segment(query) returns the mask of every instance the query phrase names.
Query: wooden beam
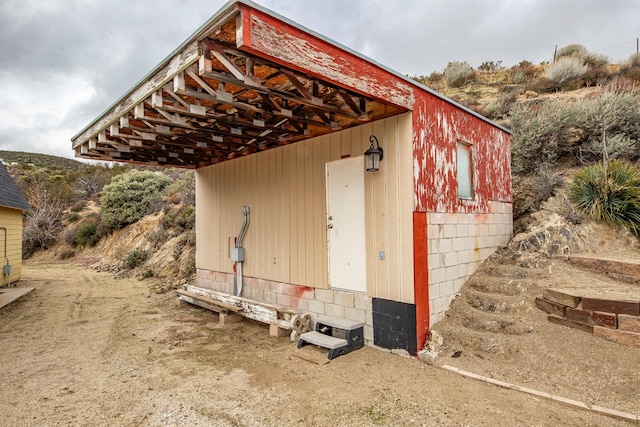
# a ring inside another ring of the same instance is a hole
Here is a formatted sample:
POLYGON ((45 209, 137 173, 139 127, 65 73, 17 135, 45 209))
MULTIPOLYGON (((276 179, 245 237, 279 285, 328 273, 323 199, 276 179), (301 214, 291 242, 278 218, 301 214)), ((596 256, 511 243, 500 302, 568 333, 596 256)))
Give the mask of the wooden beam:
POLYGON ((218 45, 213 45, 211 52, 216 59, 235 77, 240 80, 244 82, 245 74, 241 69, 236 66, 236 64, 229 60, 225 54, 224 50, 218 45))
POLYGON ((296 89, 305 99, 310 100, 313 98, 306 88, 303 83, 299 81, 295 74, 288 70, 282 69, 282 73, 286 76, 296 89))

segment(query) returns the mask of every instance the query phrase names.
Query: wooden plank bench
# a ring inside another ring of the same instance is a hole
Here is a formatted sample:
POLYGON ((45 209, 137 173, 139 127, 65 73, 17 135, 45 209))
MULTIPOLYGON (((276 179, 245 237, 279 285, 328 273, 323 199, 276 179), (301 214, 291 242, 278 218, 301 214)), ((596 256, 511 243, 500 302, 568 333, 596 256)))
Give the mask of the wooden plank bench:
POLYGON ((267 304, 191 285, 184 285, 182 289, 176 290, 179 300, 211 310, 219 313, 223 316, 231 312, 244 317, 270 325, 270 335, 275 336, 281 336, 288 335, 293 328, 293 323, 298 313, 295 311, 284 307, 267 304))

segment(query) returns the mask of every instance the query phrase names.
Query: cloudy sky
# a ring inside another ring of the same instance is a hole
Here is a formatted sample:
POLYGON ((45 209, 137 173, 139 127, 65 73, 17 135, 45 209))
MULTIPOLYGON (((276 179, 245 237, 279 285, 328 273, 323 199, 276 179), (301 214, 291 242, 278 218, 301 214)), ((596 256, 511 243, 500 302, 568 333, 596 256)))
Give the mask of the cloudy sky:
MULTIPOLYGON (((0 9, 0 149, 34 152, 73 157, 70 139, 129 89, 227 2, 217 0, 1 0, 0 9)), ((640 0, 256 0, 259 4, 404 74, 419 75, 443 70, 449 61, 468 61, 474 68, 486 61, 503 61, 503 65, 511 66, 525 59, 537 63, 551 59, 556 45, 581 44, 591 51, 607 55, 616 63, 627 58, 636 50, 636 39, 640 34, 640 0)))

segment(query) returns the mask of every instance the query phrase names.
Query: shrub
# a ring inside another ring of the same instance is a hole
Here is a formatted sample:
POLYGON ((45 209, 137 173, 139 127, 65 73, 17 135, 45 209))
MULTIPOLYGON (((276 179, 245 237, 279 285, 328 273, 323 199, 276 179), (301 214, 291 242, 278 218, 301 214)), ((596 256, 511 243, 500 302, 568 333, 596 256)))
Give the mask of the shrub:
POLYGON ((637 89, 633 86, 626 86, 618 84, 613 84, 602 90, 580 103, 578 107, 580 120, 579 125, 585 132, 586 143, 580 149, 580 160, 589 162, 608 157, 625 157, 631 159, 637 156, 638 144, 640 137, 640 97, 637 89), (608 149, 606 154, 604 148, 608 149), (603 132, 605 140, 603 142, 603 132))
POLYGON ((182 203, 188 205, 195 205, 195 175, 193 171, 187 171, 180 174, 176 180, 167 188, 167 201, 170 203, 177 204, 182 203))
POLYGON ((166 230, 173 228, 179 231, 190 230, 195 227, 195 208, 191 205, 184 205, 177 208, 173 208, 167 211, 161 225, 166 230))
POLYGON ((125 260, 125 264, 128 269, 133 269, 142 264, 148 259, 148 255, 147 251, 141 250, 134 250, 129 253, 125 260))
POLYGON ((76 240, 77 228, 75 227, 73 228, 69 228, 64 234, 64 239, 65 243, 69 245, 74 246, 76 245, 76 240))
POLYGON ((512 158, 512 168, 514 173, 526 173, 535 170, 539 165, 544 163, 552 165, 556 163, 559 153, 559 147, 561 136, 561 131, 574 121, 572 112, 570 107, 563 103, 554 101, 547 102, 536 108, 531 108, 522 104, 516 104, 509 113, 509 119, 512 132, 511 144, 512 158))
POLYGON ((86 245, 93 246, 97 243, 98 239, 96 237, 97 227, 97 223, 90 221, 92 222, 86 222, 78 226, 75 238, 75 243, 79 245, 86 245))
POLYGON ((158 248, 168 240, 169 236, 167 232, 163 227, 159 227, 150 232, 145 235, 146 240, 151 244, 153 248, 158 248))
POLYGON ((512 166, 514 173, 526 173, 534 171, 542 163, 554 165, 560 157, 571 155, 583 163, 589 163, 609 157, 637 158, 640 138, 640 98, 634 86, 611 85, 591 97, 582 99, 579 103, 565 103, 558 101, 550 101, 532 107, 522 104, 516 104, 509 113, 509 120, 512 131, 512 166))
POLYGON ((640 234, 640 169, 626 162, 615 160, 609 162, 606 171, 603 162, 580 169, 572 178, 569 188, 569 199, 576 204, 578 210, 596 220, 602 220, 614 227, 627 229, 636 235, 640 234))
POLYGON ((72 211, 67 214, 67 221, 70 222, 76 222, 80 217, 78 213, 79 212, 72 211))
POLYGON ((574 57, 569 57, 563 58, 548 66, 546 73, 546 77, 551 80, 561 84, 568 80, 578 78, 585 74, 588 68, 583 62, 581 58, 574 57))
POLYGON ((603 65, 591 67, 584 73, 582 77, 587 87, 601 85, 609 79, 610 73, 606 66, 603 65))
POLYGON ((79 201, 73 205, 72 206, 70 209, 71 212, 79 213, 80 212, 87 206, 87 202, 83 200, 81 201, 79 201))
POLYGON ((640 67, 640 54, 636 53, 634 53, 627 60, 625 65, 629 67, 640 67))
POLYGON ((609 63, 609 59, 606 55, 602 54, 592 53, 588 53, 582 57, 584 64, 590 67, 601 67, 606 65, 609 63))
POLYGON ((465 84, 469 79, 473 73, 472 67, 466 62, 459 62, 455 61, 453 62, 449 62, 443 73, 445 80, 450 87, 459 87, 465 84))
POLYGON ((120 228, 137 221, 144 216, 151 203, 161 200, 167 187, 171 183, 171 179, 161 174, 148 171, 133 171, 114 177, 110 184, 105 186, 101 197, 101 217, 105 225, 110 228, 120 228))
POLYGON ((486 72, 495 72, 500 69, 502 68, 502 62, 501 60, 499 61, 486 61, 481 64, 478 68, 480 70, 486 72))
POLYGON ((530 90, 539 93, 552 93, 558 91, 561 87, 557 82, 544 78, 535 79, 531 84, 527 85, 526 90, 530 90))
POLYGON ((517 92, 509 92, 502 95, 495 101, 489 104, 485 107, 484 114, 487 118, 494 119, 501 119, 508 113, 515 103, 517 99, 517 92))
POLYGON ((154 276, 154 273, 152 269, 147 269, 149 270, 145 270, 142 274, 142 277, 143 279, 150 278, 154 276))
POLYGON ((553 194, 556 188, 562 185, 563 181, 562 177, 555 173, 551 167, 547 164, 541 164, 537 174, 532 183, 532 189, 536 201, 541 202, 550 198, 553 194))
POLYGON ((577 57, 581 58, 585 56, 589 53, 587 49, 583 46, 578 44, 571 44, 561 48, 557 50, 556 55, 556 60, 563 57, 577 57))
POLYGON ((627 61, 621 65, 620 70, 621 75, 622 75, 628 79, 638 82, 640 82, 640 54, 635 53, 631 55, 627 61))
POLYGON ((62 252, 61 252, 59 256, 60 259, 63 260, 75 257, 75 251, 71 250, 66 250, 62 252))

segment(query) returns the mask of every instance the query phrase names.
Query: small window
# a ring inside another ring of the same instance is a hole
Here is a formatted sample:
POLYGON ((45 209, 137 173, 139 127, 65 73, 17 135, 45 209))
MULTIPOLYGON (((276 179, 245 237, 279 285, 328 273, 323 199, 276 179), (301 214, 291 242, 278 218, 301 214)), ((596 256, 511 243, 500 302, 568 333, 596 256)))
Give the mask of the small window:
POLYGON ((471 145, 461 142, 457 142, 457 173, 458 193, 458 197, 462 199, 473 199, 474 195, 473 186, 473 172, 472 149, 471 145))

